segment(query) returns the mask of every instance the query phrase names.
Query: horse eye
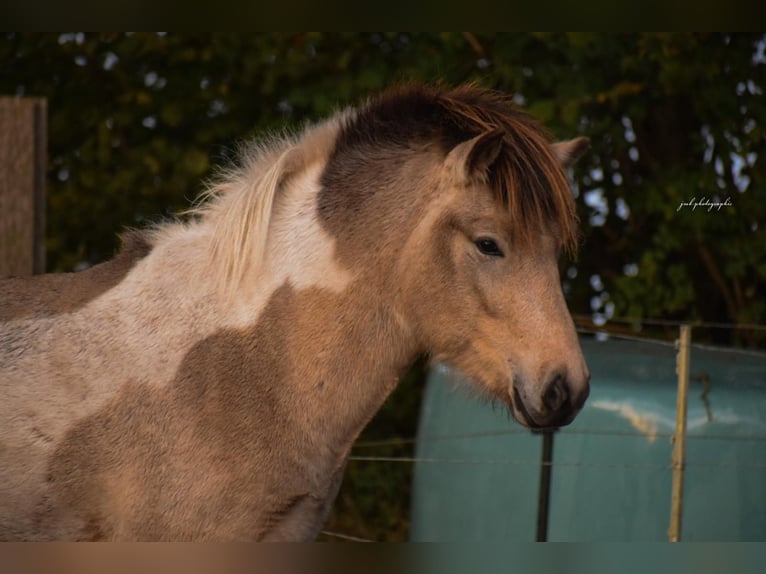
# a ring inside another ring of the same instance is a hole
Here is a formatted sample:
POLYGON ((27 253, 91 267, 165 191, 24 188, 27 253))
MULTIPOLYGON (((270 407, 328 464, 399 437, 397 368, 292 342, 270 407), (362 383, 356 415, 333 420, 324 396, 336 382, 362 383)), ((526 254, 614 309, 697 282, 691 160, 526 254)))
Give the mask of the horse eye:
POLYGON ((504 255, 502 251, 494 240, 487 238, 480 238, 474 242, 477 247, 481 253, 490 256, 499 257, 503 257, 504 255))

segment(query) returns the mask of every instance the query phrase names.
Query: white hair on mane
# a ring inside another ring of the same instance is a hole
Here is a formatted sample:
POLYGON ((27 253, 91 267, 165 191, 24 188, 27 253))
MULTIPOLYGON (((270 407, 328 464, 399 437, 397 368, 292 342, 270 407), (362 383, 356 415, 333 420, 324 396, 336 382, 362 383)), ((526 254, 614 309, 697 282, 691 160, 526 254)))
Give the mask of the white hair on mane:
POLYGON ((250 268, 258 270, 264 258, 272 211, 277 191, 288 175, 289 159, 294 148, 289 141, 283 141, 271 149, 257 148, 248 152, 245 165, 241 169, 229 172, 227 176, 204 192, 205 203, 199 211, 203 218, 212 221, 214 228, 210 254, 222 286, 235 287, 250 268))
POLYGON ((315 162, 326 159, 332 151, 339 126, 348 113, 344 110, 321 124, 307 127, 296 136, 284 134, 267 138, 242 147, 239 165, 221 170, 217 178, 200 196, 195 206, 185 212, 213 225, 213 233, 210 248, 211 271, 222 289, 230 293, 237 289, 247 272, 257 272, 264 262, 272 214, 278 192, 290 177, 299 173, 315 162))

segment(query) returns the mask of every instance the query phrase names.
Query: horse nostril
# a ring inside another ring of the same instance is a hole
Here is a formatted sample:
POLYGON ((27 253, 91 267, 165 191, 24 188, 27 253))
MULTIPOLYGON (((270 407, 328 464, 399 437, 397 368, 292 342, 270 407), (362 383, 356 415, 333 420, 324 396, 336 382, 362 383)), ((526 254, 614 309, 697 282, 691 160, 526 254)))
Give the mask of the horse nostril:
POLYGON ((551 411, 559 411, 563 406, 569 402, 569 391, 565 379, 562 375, 557 374, 545 389, 543 396, 543 404, 551 411))

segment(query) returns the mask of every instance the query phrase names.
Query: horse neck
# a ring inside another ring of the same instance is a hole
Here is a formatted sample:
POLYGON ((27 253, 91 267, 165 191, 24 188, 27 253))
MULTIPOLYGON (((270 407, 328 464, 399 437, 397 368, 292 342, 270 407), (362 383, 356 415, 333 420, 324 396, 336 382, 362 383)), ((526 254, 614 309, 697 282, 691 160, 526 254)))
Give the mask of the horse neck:
POLYGON ((368 420, 374 415, 418 352, 400 312, 389 277, 380 274, 376 267, 393 267, 382 261, 368 260, 356 265, 338 258, 337 238, 317 217, 318 169, 310 169, 302 176, 294 179, 275 209, 268 237, 269 243, 262 266, 250 270, 238 285, 233 297, 224 291, 206 303, 220 310, 223 318, 221 329, 199 345, 217 348, 206 357, 239 367, 233 368, 195 364, 187 373, 215 372, 219 380, 200 382, 205 385, 224 385, 230 389, 221 396, 239 397, 226 410, 243 421, 244 428, 256 429, 270 423, 257 419, 263 413, 250 411, 245 405, 272 404, 291 441, 321 455, 345 453, 368 420), (251 395, 252 400, 241 401, 243 393, 251 395))
POLYGON ((311 247, 313 254, 304 254, 301 270, 323 286, 304 284, 304 289, 290 289, 282 296, 291 301, 291 311, 285 313, 285 325, 290 325, 290 359, 295 366, 296 412, 305 414, 304 427, 311 436, 328 438, 334 449, 347 449, 365 425, 377 411, 422 350, 416 334, 407 320, 401 289, 402 270, 407 267, 404 253, 423 214, 430 209, 436 187, 433 156, 424 153, 423 157, 386 159, 371 166, 367 175, 371 180, 350 181, 350 187, 338 189, 345 201, 324 212, 320 209, 323 200, 315 195, 308 203, 293 202, 301 207, 295 212, 312 214, 310 220, 297 220, 291 217, 276 220, 277 231, 271 237, 289 237, 311 247), (370 195, 363 198, 353 197, 365 185, 370 195))
POLYGON ((299 292, 287 290, 280 295, 291 309, 285 309, 284 318, 291 322, 285 333, 285 358, 291 366, 290 376, 286 377, 289 412, 300 419, 300 430, 309 442, 337 453, 345 452, 365 425, 380 407, 414 359, 417 351, 407 328, 396 314, 395 306, 362 283, 350 286, 342 295, 312 289, 299 292))

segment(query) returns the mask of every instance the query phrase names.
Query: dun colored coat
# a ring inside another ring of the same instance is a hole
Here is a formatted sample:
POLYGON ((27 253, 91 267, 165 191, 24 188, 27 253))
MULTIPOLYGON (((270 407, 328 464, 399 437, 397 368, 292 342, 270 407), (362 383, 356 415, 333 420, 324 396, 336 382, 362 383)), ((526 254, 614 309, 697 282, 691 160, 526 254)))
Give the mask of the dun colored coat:
POLYGON ((79 273, 0 280, 0 538, 38 540, 310 540, 321 530, 338 489, 351 445, 415 358, 423 352, 460 370, 491 398, 505 402, 517 420, 530 428, 568 425, 586 400, 589 377, 560 287, 557 260, 562 249, 572 249, 577 241, 575 208, 564 169, 588 147, 585 139, 553 144, 541 127, 499 94, 470 86, 451 90, 410 86, 397 88, 291 137, 246 149, 241 164, 224 175, 187 219, 124 235, 122 249, 113 260, 79 273))

